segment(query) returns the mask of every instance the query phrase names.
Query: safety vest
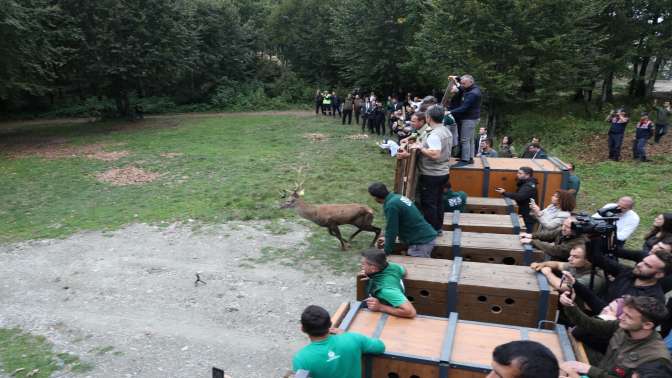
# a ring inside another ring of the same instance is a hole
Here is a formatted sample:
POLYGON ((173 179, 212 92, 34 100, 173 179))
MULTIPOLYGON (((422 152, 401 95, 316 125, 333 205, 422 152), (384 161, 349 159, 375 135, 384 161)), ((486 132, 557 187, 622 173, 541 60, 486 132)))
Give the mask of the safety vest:
POLYGON ((330 105, 331 103, 331 95, 326 95, 323 100, 323 105, 330 105))

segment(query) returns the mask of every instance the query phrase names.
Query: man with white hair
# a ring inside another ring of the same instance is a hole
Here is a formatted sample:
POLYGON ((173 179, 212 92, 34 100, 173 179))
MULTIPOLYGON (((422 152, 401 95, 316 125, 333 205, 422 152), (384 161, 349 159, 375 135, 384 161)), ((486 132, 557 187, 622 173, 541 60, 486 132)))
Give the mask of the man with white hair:
POLYGON ((470 75, 463 75, 461 78, 453 77, 457 84, 450 90, 461 98, 460 105, 450 109, 451 114, 461 126, 460 138, 461 152, 461 160, 454 166, 458 167, 473 163, 473 157, 475 156, 474 131, 480 120, 480 110, 482 97, 480 87, 475 84, 474 78, 470 75))
MULTIPOLYGON (((623 246, 628 238, 632 235, 638 226, 640 221, 640 218, 637 213, 633 210, 634 206, 634 201, 632 197, 626 196, 619 198, 618 203, 608 203, 603 208, 615 207, 621 212, 615 215, 619 218, 616 222, 617 232, 617 245, 623 246)), ((591 217, 596 218, 600 218, 599 214, 596 213, 591 217)))

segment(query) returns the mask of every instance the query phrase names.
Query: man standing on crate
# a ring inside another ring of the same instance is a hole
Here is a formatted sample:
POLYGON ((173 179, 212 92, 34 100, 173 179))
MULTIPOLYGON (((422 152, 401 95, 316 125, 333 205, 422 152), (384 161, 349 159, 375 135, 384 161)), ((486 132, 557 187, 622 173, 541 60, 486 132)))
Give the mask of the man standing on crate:
POLYGON ((503 196, 515 200, 519 209, 519 214, 523 217, 527 232, 531 233, 536 222, 530 213, 530 204, 534 202, 537 195, 536 179, 533 176, 533 169, 527 166, 519 167, 517 174, 517 192, 506 192, 506 190, 502 188, 497 188, 494 190, 503 196))
POLYGON ((293 358, 293 371, 304 370, 309 371, 310 377, 319 378, 360 378, 362 373, 361 358, 363 353, 374 354, 382 354, 385 350, 385 345, 381 340, 368 337, 358 333, 345 332, 332 326, 331 320, 328 312, 322 307, 311 305, 304 310, 301 316, 302 331, 307 334, 310 339, 311 343, 300 350, 293 358))
POLYGON ((417 149, 418 162, 417 167, 419 175, 419 182, 420 206, 423 214, 428 223, 440 234, 442 232, 444 215, 443 194, 443 189, 449 180, 450 162, 453 136, 443 122, 444 118, 444 107, 440 105, 433 105, 427 109, 426 118, 431 129, 427 136, 424 140, 415 143, 411 148, 417 149))

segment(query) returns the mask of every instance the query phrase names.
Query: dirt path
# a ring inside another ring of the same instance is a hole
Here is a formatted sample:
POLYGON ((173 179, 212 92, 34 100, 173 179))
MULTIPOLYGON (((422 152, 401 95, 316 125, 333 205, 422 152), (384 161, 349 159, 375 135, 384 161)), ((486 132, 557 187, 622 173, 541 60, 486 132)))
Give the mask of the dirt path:
MULTIPOLYGON (((156 119, 160 120, 167 119, 184 119, 199 118, 222 117, 256 116, 273 115, 295 116, 304 117, 314 115, 313 111, 292 110, 287 111, 272 111, 250 112, 205 112, 183 113, 178 113, 155 115, 146 115, 145 119, 149 120, 156 119)), ((86 117, 84 118, 66 118, 8 121, 0 122, 0 129, 6 132, 19 128, 29 126, 56 126, 68 124, 76 124, 94 122, 95 118, 86 117)))
MULTIPOLYGON (((341 302, 355 297, 353 277, 333 275, 325 271, 306 272, 275 263, 259 264, 248 259, 259 257, 262 247, 299 248, 308 230, 297 224, 289 224, 291 231, 283 235, 272 235, 264 231, 262 222, 215 225, 195 233, 188 227, 178 226, 165 229, 147 225, 135 225, 110 233, 92 232, 76 234, 64 240, 47 240, 0 246, 0 327, 19 327, 38 335, 44 335, 54 344, 57 352, 65 351, 79 355, 83 361, 93 363, 96 368, 84 377, 210 377, 211 366, 222 367, 235 378, 280 377, 291 365, 291 355, 307 341, 300 332, 298 321, 300 313, 307 304, 318 303, 332 312, 341 302), (196 271, 200 273, 205 285, 194 285, 196 271)), ((60 372, 57 377, 83 376, 60 372)))

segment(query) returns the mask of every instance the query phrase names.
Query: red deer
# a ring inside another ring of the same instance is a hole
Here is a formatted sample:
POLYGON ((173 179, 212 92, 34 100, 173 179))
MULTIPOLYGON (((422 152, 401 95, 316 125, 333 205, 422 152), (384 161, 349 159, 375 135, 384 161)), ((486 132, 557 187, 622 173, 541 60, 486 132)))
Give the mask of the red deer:
POLYGON ((349 246, 349 242, 358 234, 362 231, 367 231, 374 232, 375 236, 371 244, 373 246, 381 233, 381 229, 372 225, 374 214, 373 210, 368 206, 357 204, 326 204, 320 205, 308 204, 304 201, 303 196, 304 192, 301 184, 296 184, 296 188, 287 196, 288 191, 284 191, 283 197, 287 197, 287 200, 281 205, 281 208, 295 208, 298 215, 320 226, 328 229, 330 235, 335 236, 340 241, 342 250, 346 250, 349 246), (339 228, 340 225, 345 225, 348 224, 358 228, 350 237, 347 242, 343 240, 339 228))

